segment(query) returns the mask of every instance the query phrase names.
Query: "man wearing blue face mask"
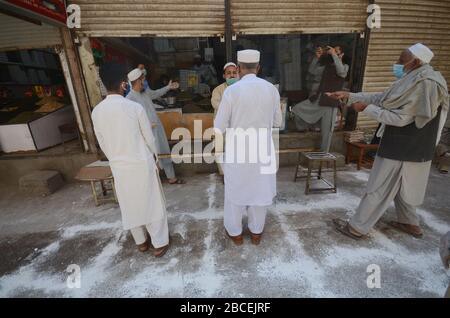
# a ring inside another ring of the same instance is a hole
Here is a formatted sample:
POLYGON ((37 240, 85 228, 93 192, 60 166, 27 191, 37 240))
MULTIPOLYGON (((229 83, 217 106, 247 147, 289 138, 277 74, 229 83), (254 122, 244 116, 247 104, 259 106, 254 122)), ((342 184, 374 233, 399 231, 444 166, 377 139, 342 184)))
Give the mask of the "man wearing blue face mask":
MULTIPOLYGON (((235 83, 239 80, 239 76, 236 63, 230 62, 224 65, 223 72, 223 77, 225 82, 215 88, 212 93, 211 102, 212 106, 214 109, 214 118, 217 113, 219 105, 222 99, 223 94, 226 88, 235 83)), ((222 153, 223 149, 220 144, 220 143, 216 143, 216 151, 222 153)), ((220 175, 223 176, 223 170, 221 164, 217 163, 218 170, 220 175)))
MULTIPOLYGON (((155 106, 152 101, 152 100, 162 96, 170 90, 175 90, 179 88, 179 83, 170 81, 167 86, 157 90, 152 90, 148 88, 144 91, 145 83, 145 77, 143 71, 137 68, 128 73, 128 79, 131 83, 131 91, 126 96, 127 99, 141 104, 146 112, 149 122, 150 122, 155 140, 157 150, 157 154, 170 154, 170 149, 163 125, 157 114, 155 106)), ((159 166, 163 169, 170 184, 184 184, 185 182, 175 176, 173 164, 170 158, 166 158, 159 161, 159 166)))
MULTIPOLYGON (((148 83, 147 76, 147 71, 144 64, 139 64, 137 68, 141 70, 143 75, 144 75, 145 80, 144 81, 143 87, 143 91, 145 91, 150 88, 148 83)), ((126 90, 125 92, 125 96, 127 96, 130 92, 132 88, 132 86, 131 81, 128 81, 128 85, 126 90)))
POLYGON ((365 193, 355 214, 348 222, 340 219, 333 220, 337 230, 346 235, 359 240, 366 236, 394 200, 398 220, 389 223, 392 227, 415 237, 422 237, 423 233, 415 210, 423 202, 434 152, 446 120, 449 107, 449 97, 447 84, 441 73, 435 71, 429 63, 434 55, 430 49, 419 42, 403 51, 392 70, 397 80, 388 89, 381 93, 355 93, 341 92, 327 93, 334 99, 347 100, 348 105, 381 123, 377 136, 382 137, 365 193))
POLYGON ((232 62, 226 63, 223 69, 224 70, 223 77, 225 81, 225 82, 215 88, 212 93, 211 103, 213 108, 214 108, 214 114, 216 114, 224 92, 227 87, 233 84, 239 80, 239 77, 236 64, 232 62))

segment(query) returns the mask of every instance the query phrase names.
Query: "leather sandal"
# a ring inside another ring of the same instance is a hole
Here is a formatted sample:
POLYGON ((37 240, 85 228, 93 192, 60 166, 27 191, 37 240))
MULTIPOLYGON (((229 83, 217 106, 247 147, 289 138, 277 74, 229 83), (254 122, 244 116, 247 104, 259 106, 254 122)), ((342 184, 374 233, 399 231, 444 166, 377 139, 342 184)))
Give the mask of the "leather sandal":
POLYGON ((225 230, 226 233, 229 238, 233 241, 235 245, 239 246, 243 244, 243 235, 241 234, 237 236, 232 236, 225 230))
POLYGON ((155 248, 154 252, 153 253, 155 257, 161 257, 166 254, 166 253, 169 248, 169 244, 167 244, 167 245, 160 248, 155 248))
POLYGON ((342 219, 336 218, 338 219, 333 219, 333 222, 336 230, 345 235, 356 240, 360 240, 367 237, 366 236, 362 234, 358 235, 353 233, 355 232, 359 233, 350 227, 349 222, 342 219))
POLYGON ((145 242, 141 244, 137 245, 139 251, 142 252, 146 252, 149 248, 149 244, 147 240, 146 242, 145 242))
POLYGON ((417 238, 421 238, 423 237, 423 233, 420 227, 411 225, 409 224, 400 223, 395 221, 391 221, 387 223, 392 227, 398 230, 413 236, 413 237, 417 238))
POLYGON ((254 245, 259 245, 261 240, 262 236, 263 233, 257 234, 255 234, 250 231, 248 232, 250 232, 251 242, 254 245))

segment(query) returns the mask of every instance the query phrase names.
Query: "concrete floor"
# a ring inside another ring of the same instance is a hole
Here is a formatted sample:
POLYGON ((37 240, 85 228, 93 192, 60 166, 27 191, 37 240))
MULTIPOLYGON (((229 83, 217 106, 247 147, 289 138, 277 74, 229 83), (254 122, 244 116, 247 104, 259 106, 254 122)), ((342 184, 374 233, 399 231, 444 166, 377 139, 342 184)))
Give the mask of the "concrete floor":
POLYGON ((0 297, 7 297, 203 297, 442 297, 450 281, 450 272, 443 269, 438 250, 440 236, 450 230, 450 176, 432 172, 425 203, 418 211, 425 231, 424 239, 416 239, 389 228, 385 222, 396 217, 393 206, 378 224, 367 241, 357 242, 336 232, 331 225, 332 217, 349 217, 358 204, 368 177, 368 170, 357 171, 351 165, 349 171, 339 171, 339 188, 337 194, 304 195, 304 182, 292 183, 293 168, 281 168, 278 177, 278 197, 268 216, 265 235, 260 246, 254 247, 247 236, 243 246, 237 247, 225 236, 222 225, 223 203, 223 184, 215 174, 197 175, 189 179, 186 186, 163 184, 166 194, 172 245, 167 254, 162 259, 155 259, 152 254, 138 252, 129 233, 122 231, 118 206, 111 204, 94 207, 88 184, 71 183, 49 197, 36 197, 18 192, 16 188, 9 186, 0 186, 0 297), (81 267, 81 288, 70 289, 65 282, 69 274, 66 270, 71 263, 81 267), (368 289, 367 284, 367 267, 373 263, 380 267, 381 288, 368 289))

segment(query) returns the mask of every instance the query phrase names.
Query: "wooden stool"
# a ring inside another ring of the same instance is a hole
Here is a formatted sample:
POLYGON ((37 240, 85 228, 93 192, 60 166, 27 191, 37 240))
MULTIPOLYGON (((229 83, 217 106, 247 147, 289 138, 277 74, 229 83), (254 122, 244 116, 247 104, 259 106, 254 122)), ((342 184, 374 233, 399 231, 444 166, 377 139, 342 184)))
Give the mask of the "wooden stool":
POLYGON ((333 155, 329 153, 321 152, 310 152, 302 154, 306 160, 306 164, 307 168, 302 167, 299 159, 296 169, 295 173, 294 182, 298 179, 306 178, 306 182, 305 193, 307 195, 312 192, 316 193, 328 191, 337 192, 337 158, 333 155), (322 169, 323 163, 327 163, 327 168, 330 162, 332 164, 333 178, 333 183, 325 179, 322 175, 323 171, 322 169), (315 177, 325 183, 329 187, 323 188, 311 188, 311 177, 315 177), (317 172, 313 172, 314 167, 313 167, 316 162, 318 163, 318 167, 317 172), (302 174, 302 172, 299 176, 299 172, 307 171, 306 175, 302 174))
POLYGON ((82 181, 86 181, 90 182, 93 196, 96 206, 100 205, 100 203, 109 202, 113 202, 118 203, 112 173, 108 163, 96 162, 80 169, 75 179, 82 181), (113 195, 113 198, 100 198, 100 196, 106 197, 108 191, 112 191, 113 195), (96 183, 99 183, 101 188, 101 193, 99 194, 96 189, 96 183), (109 182, 111 186, 108 188, 105 183, 109 182))
POLYGON ((361 170, 361 166, 365 167, 370 168, 372 167, 373 161, 365 156, 366 151, 374 150, 376 151, 380 145, 376 144, 369 144, 354 142, 350 142, 346 141, 347 146, 346 163, 347 165, 351 162, 356 160, 357 164, 357 170, 361 170), (353 154, 353 150, 357 148, 357 154, 355 157, 353 154))

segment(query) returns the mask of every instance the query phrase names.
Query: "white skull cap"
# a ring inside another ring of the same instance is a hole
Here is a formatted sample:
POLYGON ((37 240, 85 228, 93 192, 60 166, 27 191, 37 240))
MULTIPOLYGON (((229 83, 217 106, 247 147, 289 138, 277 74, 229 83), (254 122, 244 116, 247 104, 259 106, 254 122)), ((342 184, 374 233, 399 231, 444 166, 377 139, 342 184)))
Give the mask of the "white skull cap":
POLYGON ((237 67, 235 63, 231 62, 229 62, 225 64, 223 68, 224 71, 227 67, 232 66, 237 67))
POLYGON ((256 50, 248 49, 246 50, 242 50, 237 52, 237 58, 238 62, 245 63, 259 63, 260 59, 260 52, 256 50))
POLYGON ((430 63, 430 62, 434 56, 434 53, 426 46, 421 43, 417 43, 408 48, 408 49, 413 55, 419 59, 424 63, 430 63))
POLYGON ((143 75, 143 71, 141 69, 137 68, 136 68, 129 72, 127 76, 129 81, 133 82, 134 81, 138 79, 143 75))

